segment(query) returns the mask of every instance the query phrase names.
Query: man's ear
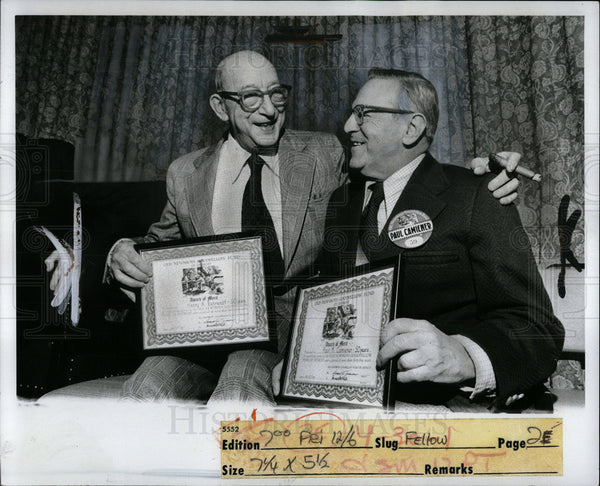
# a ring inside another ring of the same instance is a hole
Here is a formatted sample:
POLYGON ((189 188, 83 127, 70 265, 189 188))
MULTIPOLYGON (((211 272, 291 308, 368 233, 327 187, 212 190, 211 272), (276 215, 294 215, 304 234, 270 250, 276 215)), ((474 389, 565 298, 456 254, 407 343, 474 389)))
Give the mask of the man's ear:
POLYGON ((412 117, 406 129, 403 139, 404 144, 408 146, 412 146, 416 144, 425 134, 427 126, 427 121, 424 115, 420 113, 415 113, 412 117))
POLYGON ((217 94, 212 94, 209 100, 210 105, 212 109, 218 118, 224 122, 229 122, 229 117, 226 110, 225 106, 225 102, 222 97, 217 94))

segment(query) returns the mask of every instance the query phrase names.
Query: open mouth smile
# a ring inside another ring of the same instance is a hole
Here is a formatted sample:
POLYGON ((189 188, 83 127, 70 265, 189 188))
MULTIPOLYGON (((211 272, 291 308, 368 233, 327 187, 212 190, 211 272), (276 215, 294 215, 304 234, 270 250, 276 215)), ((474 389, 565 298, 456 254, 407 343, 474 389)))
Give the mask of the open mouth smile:
POLYGON ((275 125, 276 121, 272 121, 260 123, 254 123, 254 125, 262 129, 269 129, 273 127, 275 125))

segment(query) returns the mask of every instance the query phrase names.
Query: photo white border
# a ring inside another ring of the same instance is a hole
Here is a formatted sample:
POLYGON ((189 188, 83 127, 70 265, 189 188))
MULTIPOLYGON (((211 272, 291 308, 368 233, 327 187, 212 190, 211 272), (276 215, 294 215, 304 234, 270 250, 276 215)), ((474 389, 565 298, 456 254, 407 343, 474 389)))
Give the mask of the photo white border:
MULTIPOLYGON (((16 274, 14 254, 14 155, 9 148, 14 145, 15 124, 14 113, 15 76, 14 16, 20 15, 307 15, 432 15, 585 15, 585 204, 586 360, 585 408, 559 410, 551 416, 564 418, 564 475, 560 477, 489 477, 484 484, 597 484, 598 476, 598 252, 598 172, 599 160, 598 91, 598 4, 594 2, 292 2, 99 1, 95 2, 4 0, 1 4, 1 26, 0 167, 0 327, 1 438, 2 480, 3 484, 63 483, 180 484, 210 484, 223 482, 218 478, 207 478, 211 470, 219 470, 220 459, 209 445, 207 456, 203 443, 215 444, 201 435, 173 432, 173 409, 165 405, 148 407, 143 409, 122 405, 106 407, 102 404, 87 402, 33 404, 16 400, 16 359, 15 342, 16 274), (46 459, 70 455, 74 468, 68 472, 35 470, 36 458, 32 457, 19 470, 7 469, 19 448, 25 445, 28 451, 46 459), (54 423, 64 434, 64 443, 35 443, 37 435, 49 423, 54 423), (87 425, 101 427, 103 434, 100 438, 87 425), (153 423, 156 431, 138 429, 146 423, 153 423), (151 453, 153 447, 159 448, 163 454, 151 453), (131 435, 140 438, 133 442, 129 439, 131 435)), ((247 420, 251 409, 221 409, 201 412, 211 425, 219 418, 229 418, 236 414, 247 420)), ((399 479, 357 480, 356 484, 395 484, 399 479)), ((436 478, 436 484, 468 483, 464 478, 436 478)), ((347 478, 327 479, 327 484, 355 484, 347 478)), ((442 418, 422 413, 405 415, 398 418, 442 418)), ((303 479, 303 484, 323 484, 323 479, 303 479)), ((412 479, 413 484, 424 484, 431 479, 412 479)), ((452 414, 452 418, 473 418, 473 415, 452 414)), ((176 415, 177 426, 190 423, 176 415)), ((263 479, 244 483, 264 484, 263 479)), ((260 410, 266 417, 273 411, 260 410)))

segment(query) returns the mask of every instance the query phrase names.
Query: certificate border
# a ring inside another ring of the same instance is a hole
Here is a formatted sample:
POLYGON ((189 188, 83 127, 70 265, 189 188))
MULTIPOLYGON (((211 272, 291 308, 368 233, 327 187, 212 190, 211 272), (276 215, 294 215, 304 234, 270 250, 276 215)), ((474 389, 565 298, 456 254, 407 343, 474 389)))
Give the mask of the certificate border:
POLYGON ((151 261, 198 256, 216 255, 240 251, 250 251, 252 258, 252 269, 256 326, 247 328, 239 329, 170 333, 159 336, 156 331, 155 310, 153 295, 154 287, 153 277, 140 292, 140 305, 142 325, 142 345, 144 350, 170 349, 174 347, 187 347, 269 341, 269 328, 267 296, 261 240, 261 236, 237 233, 215 237, 180 240, 173 242, 160 242, 135 245, 135 249, 143 255, 148 255, 151 261))
POLYGON ((377 373, 376 387, 341 385, 312 384, 298 382, 294 379, 299 359, 300 347, 297 342, 303 339, 305 318, 308 303, 311 299, 324 297, 344 292, 352 292, 364 287, 366 283, 369 287, 384 284, 384 309, 382 315, 381 328, 390 320, 395 311, 395 303, 398 297, 397 292, 398 269, 399 259, 392 259, 376 267, 368 265, 357 267, 352 273, 338 280, 318 283, 309 287, 299 288, 297 292, 294 315, 290 332, 286 359, 282 376, 281 396, 293 401, 311 400, 355 406, 391 407, 389 400, 390 394, 389 377, 393 375, 393 364, 377 373), (377 273, 392 271, 389 277, 377 273))

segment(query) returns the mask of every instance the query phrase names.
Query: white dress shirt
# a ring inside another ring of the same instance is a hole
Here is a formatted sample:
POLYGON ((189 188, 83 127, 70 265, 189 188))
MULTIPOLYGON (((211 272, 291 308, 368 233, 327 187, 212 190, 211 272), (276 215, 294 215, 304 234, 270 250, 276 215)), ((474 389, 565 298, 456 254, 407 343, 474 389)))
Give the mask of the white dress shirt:
MULTIPOLYGON (((219 156, 212 201, 212 223, 215 234, 222 234, 240 232, 243 194, 251 173, 249 166, 246 162, 251 154, 241 147, 237 141, 231 135, 223 144, 219 156)), ((272 217, 280 248, 283 256, 283 240, 281 190, 279 175, 279 159, 277 154, 272 156, 261 156, 265 162, 262 172, 261 180, 263 197, 266 205, 272 217)))
MULTIPOLYGON (((426 155, 422 154, 383 181, 384 199, 379 207, 377 216, 378 226, 378 232, 381 233, 404 189, 413 173, 426 155)), ((450 336, 459 341, 463 346, 473 362, 475 368, 476 382, 474 388, 464 387, 468 391, 472 391, 471 398, 479 394, 495 390, 496 386, 494 371, 489 357, 481 347, 469 338, 460 335, 450 336)), ((369 262, 359 242, 357 249, 356 267, 369 262)), ((367 189, 374 182, 370 181, 366 183, 363 205, 364 210, 373 192, 367 189)))
MULTIPOLYGON (((250 176, 250 168, 245 162, 250 156, 231 135, 223 144, 219 156, 214 188, 211 218, 215 234, 235 233, 241 231, 241 216, 243 193, 250 176)), ((261 176, 262 191, 266 206, 272 217, 280 248, 283 256, 283 248, 282 209, 279 173, 279 162, 278 155, 261 157, 265 160, 261 176)), ((103 277, 103 282, 109 282, 112 278, 109 269, 112 262, 112 256, 115 248, 121 241, 134 241, 129 238, 122 238, 113 244, 108 254, 103 277)), ((135 303, 135 293, 123 288, 121 290, 135 303)))

